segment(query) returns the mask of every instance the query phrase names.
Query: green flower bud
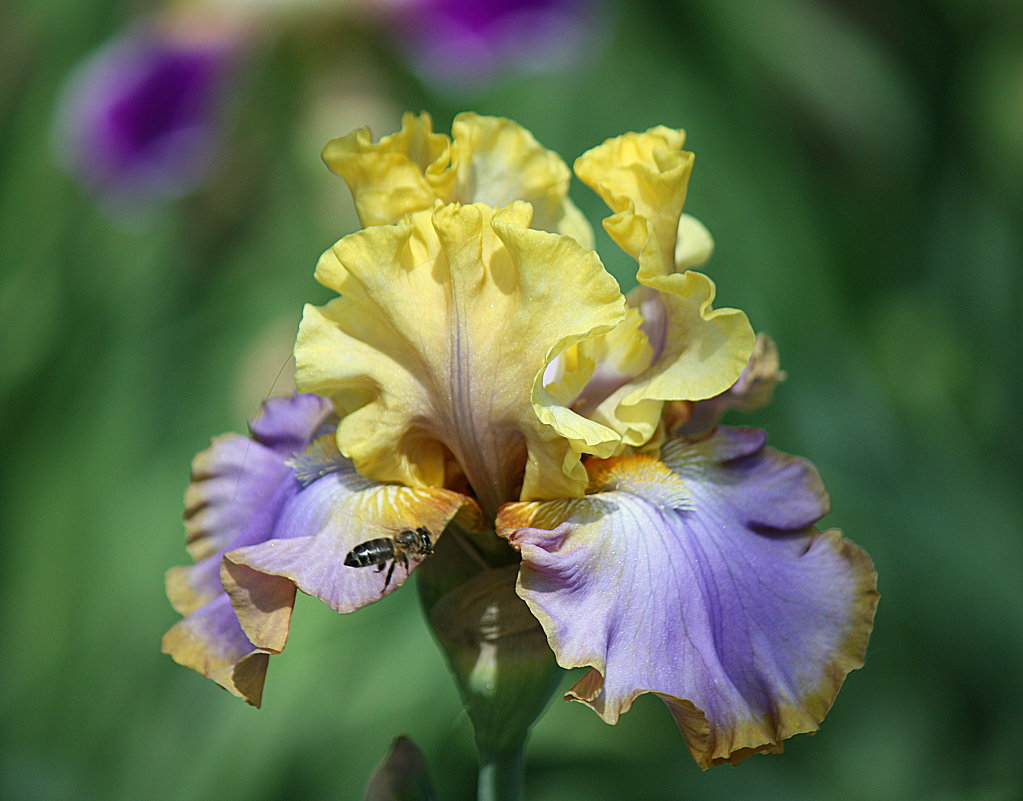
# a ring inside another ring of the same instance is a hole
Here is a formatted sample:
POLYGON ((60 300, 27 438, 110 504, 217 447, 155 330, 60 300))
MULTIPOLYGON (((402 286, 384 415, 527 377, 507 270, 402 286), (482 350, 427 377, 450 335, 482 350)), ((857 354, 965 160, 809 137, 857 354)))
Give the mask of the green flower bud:
POLYGON ((367 788, 363 801, 437 801, 437 797, 429 778, 422 753, 408 737, 400 736, 394 740, 388 753, 373 775, 367 788))
POLYGON ((522 749, 531 727, 543 712, 563 676, 540 625, 514 590, 519 565, 512 563, 492 568, 488 563, 504 561, 515 552, 476 548, 474 538, 452 525, 441 538, 434 556, 417 570, 420 597, 428 622, 448 661, 465 708, 473 724, 482 765, 481 786, 489 765, 502 776, 492 779, 499 783, 520 782, 522 749))

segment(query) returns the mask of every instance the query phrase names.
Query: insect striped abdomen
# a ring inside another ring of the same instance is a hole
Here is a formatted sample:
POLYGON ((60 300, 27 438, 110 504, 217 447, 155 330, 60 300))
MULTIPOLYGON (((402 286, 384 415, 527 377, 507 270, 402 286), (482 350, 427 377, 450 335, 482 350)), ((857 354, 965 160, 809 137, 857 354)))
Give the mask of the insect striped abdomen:
POLYGON ((379 538, 359 544, 348 553, 344 561, 345 566, 356 567, 366 567, 374 565, 380 565, 395 557, 394 539, 390 538, 379 538))

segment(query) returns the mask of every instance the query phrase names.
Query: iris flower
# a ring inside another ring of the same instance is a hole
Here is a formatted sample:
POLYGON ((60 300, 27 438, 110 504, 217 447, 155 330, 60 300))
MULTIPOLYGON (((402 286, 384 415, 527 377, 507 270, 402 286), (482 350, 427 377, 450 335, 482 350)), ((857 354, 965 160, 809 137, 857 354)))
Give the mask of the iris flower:
POLYGON ((814 528, 829 509, 825 488, 810 462, 769 449, 763 431, 717 424, 725 408, 762 403, 778 376, 776 353, 738 310, 713 308, 714 283, 693 269, 711 253, 706 229, 681 213, 693 161, 680 130, 659 127, 610 139, 577 159, 574 172, 611 207, 604 228, 637 263, 637 287, 625 296, 592 248, 592 230, 567 195, 570 173, 560 158, 511 121, 465 114, 454 119, 451 137, 434 132, 426 115, 406 115, 401 131, 375 142, 362 130, 327 144, 324 160, 349 183, 364 228, 340 240, 318 261, 316 279, 340 295, 323 306, 306 306, 295 349, 299 396, 268 401, 247 437, 228 434, 196 458, 186 500, 189 547, 197 564, 169 571, 168 594, 183 618, 164 638, 165 651, 258 706, 268 658, 284 649, 296 588, 343 612, 354 611, 396 590, 429 554, 415 554, 387 585, 381 573, 345 564, 347 555, 362 543, 425 527, 434 541, 453 536, 484 554, 505 541, 518 564, 517 592, 541 626, 560 666, 588 668, 568 694, 613 724, 641 693, 655 692, 669 709, 701 768, 780 748, 785 737, 816 730, 848 672, 862 664, 876 602, 875 575, 867 554, 835 532, 814 528))

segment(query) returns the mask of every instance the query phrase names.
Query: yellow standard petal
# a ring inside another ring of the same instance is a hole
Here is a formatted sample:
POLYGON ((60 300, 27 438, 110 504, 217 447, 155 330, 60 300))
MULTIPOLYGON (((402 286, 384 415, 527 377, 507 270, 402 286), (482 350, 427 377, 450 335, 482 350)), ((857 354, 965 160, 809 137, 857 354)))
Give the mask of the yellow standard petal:
POLYGON ((706 399, 726 390, 739 376, 753 347, 754 333, 742 311, 712 308, 715 287, 708 277, 692 271, 676 272, 676 260, 680 268, 697 265, 709 258, 713 243, 701 224, 681 213, 694 157, 682 149, 685 132, 660 126, 643 133, 630 133, 610 140, 582 155, 575 164, 576 173, 604 199, 614 213, 603 224, 618 244, 638 261, 637 279, 642 286, 629 295, 630 306, 638 309, 643 319, 642 333, 653 351, 649 366, 611 391, 602 394, 590 417, 620 433, 624 445, 640 446, 654 436, 664 401, 706 399))
POLYGON ((503 207, 517 200, 527 201, 535 207, 531 226, 539 229, 571 236, 585 247, 593 248, 593 231, 585 218, 568 197, 571 173, 559 155, 542 146, 529 131, 511 120, 462 112, 452 123, 452 167, 456 176, 452 194, 443 200, 463 203, 482 202, 495 207, 503 207))
POLYGON ((676 270, 680 272, 699 267, 708 262, 713 253, 714 245, 713 238, 705 226, 698 220, 690 215, 684 213, 680 216, 674 255, 676 270))
POLYGON ((575 163, 576 174, 602 198, 614 214, 604 221, 604 227, 620 247, 640 262, 640 283, 648 276, 673 271, 677 234, 694 158, 692 153, 682 150, 685 140, 685 131, 658 126, 642 133, 629 133, 609 140, 583 154, 575 163))
POLYGON ((508 119, 464 113, 453 119, 452 137, 434 132, 430 115, 405 113, 400 131, 373 143, 369 129, 361 129, 328 143, 322 154, 326 164, 349 184, 363 226, 396 223, 408 214, 432 208, 435 201, 466 204, 482 202, 498 209, 521 199, 534 205, 533 228, 571 236, 585 247, 593 248, 593 229, 567 195, 571 174, 561 157, 539 144, 529 131, 508 119))
POLYGON ((568 410, 542 387, 543 371, 556 356, 583 339, 612 329, 624 316, 624 302, 617 285, 594 254, 570 238, 529 229, 531 206, 519 202, 498 213, 486 205, 448 205, 412 215, 399 225, 368 228, 343 239, 322 257, 315 276, 343 296, 322 307, 307 306, 296 346, 297 384, 304 390, 332 398, 341 416, 337 445, 366 477, 416 486, 444 486, 446 464, 453 456, 490 517, 503 502, 520 497, 544 498, 582 494, 586 480, 577 449, 603 449, 618 439, 611 431, 568 410), (552 420, 569 433, 571 441, 550 428, 552 420))
POLYGON ((450 140, 446 135, 433 132, 431 115, 406 113, 403 117, 401 130, 374 143, 369 128, 364 128, 328 142, 321 155, 329 168, 345 180, 351 191, 361 223, 365 226, 397 223, 406 214, 431 208, 437 198, 449 194, 454 175, 448 168, 450 160, 450 140))

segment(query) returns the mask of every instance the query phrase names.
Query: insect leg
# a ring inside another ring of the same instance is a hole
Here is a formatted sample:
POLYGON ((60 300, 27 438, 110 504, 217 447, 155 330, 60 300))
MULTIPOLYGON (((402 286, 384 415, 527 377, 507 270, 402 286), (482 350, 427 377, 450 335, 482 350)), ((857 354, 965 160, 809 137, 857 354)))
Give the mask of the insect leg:
MULTIPOLYGON (((381 594, 383 594, 386 590, 389 585, 391 579, 397 562, 397 558, 391 560, 390 566, 387 573, 385 581, 384 587, 381 594)), ((381 565, 382 570, 383 565, 381 565)))

